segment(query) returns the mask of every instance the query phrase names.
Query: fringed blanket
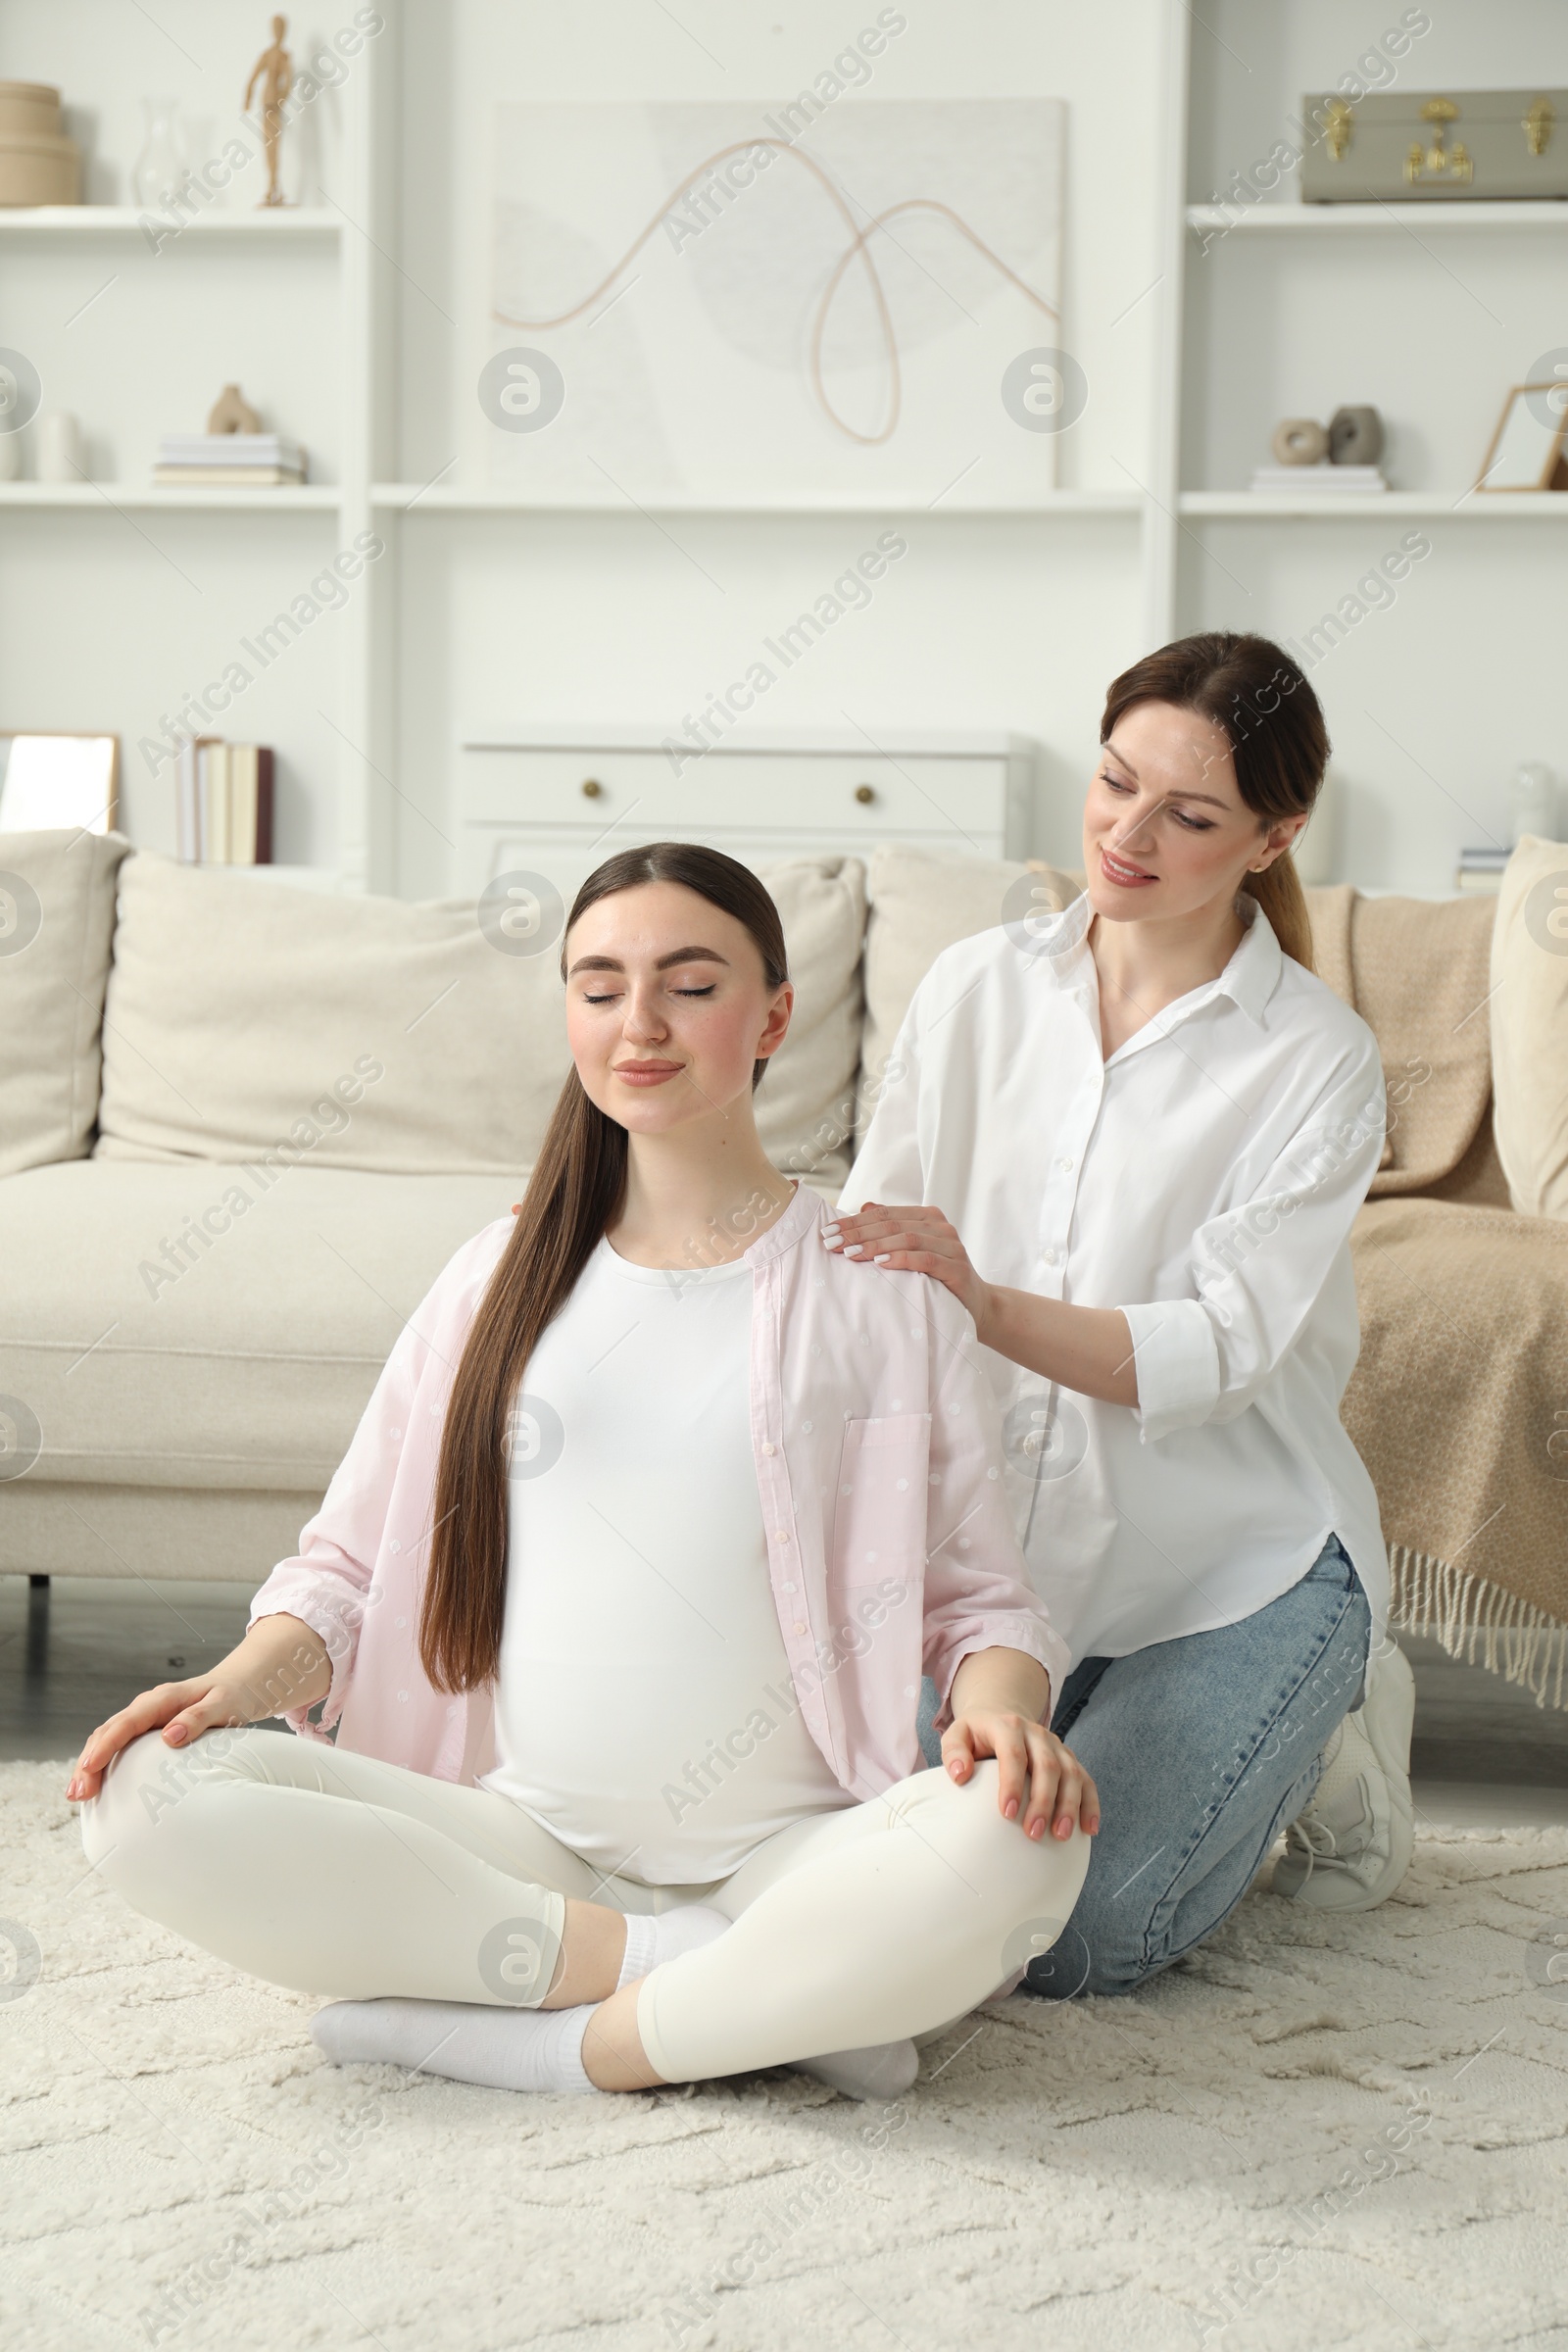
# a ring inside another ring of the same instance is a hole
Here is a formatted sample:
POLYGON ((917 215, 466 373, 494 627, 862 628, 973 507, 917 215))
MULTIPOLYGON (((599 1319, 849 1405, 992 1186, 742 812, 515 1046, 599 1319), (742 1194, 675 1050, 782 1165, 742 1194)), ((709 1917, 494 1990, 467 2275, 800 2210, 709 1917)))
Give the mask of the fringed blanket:
POLYGON ((1485 1134, 1492 1104, 1488 962, 1494 905, 1485 898, 1441 904, 1362 897, 1343 887, 1308 892, 1319 974, 1364 1016, 1378 1037, 1390 1098, 1390 1143, 1352 1238, 1363 1340, 1343 1414, 1377 1487, 1394 1570, 1396 1622, 1531 1689, 1541 1703, 1568 1704, 1568 1224, 1420 1196, 1446 1185, 1485 1134))

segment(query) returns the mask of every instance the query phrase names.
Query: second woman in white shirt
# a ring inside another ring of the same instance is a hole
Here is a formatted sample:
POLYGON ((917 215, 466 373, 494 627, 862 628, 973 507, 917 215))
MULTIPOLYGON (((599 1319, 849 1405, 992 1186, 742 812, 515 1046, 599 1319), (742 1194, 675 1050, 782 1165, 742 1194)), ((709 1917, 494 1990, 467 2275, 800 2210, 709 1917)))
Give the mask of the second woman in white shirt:
POLYGON ((1311 686, 1284 653, 1258 638, 1207 635, 1163 648, 1111 686, 1083 827, 1087 892, 1063 912, 1028 911, 943 954, 916 991, 869 1134, 842 1198, 838 1243, 869 1266, 935 1274, 971 1309, 1007 1420, 1009 1477, 1031 1571, 1075 1660, 1053 1721, 1083 1754, 1105 1795, 1107 1829, 1078 1909, 1076 1944, 1033 1972, 1039 1990, 1124 1989, 1198 1941, 1239 1900, 1280 1828, 1307 1814, 1276 1886, 1329 1907, 1358 1908, 1391 1892, 1408 1858, 1408 1669, 1388 1652, 1376 1704, 1341 1732, 1388 1615, 1388 1567, 1373 1486, 1338 1416, 1359 1341, 1348 1237, 1384 1146, 1384 1089, 1376 1042, 1365 1024, 1313 975, 1307 909, 1289 858, 1325 771, 1328 738, 1311 686))

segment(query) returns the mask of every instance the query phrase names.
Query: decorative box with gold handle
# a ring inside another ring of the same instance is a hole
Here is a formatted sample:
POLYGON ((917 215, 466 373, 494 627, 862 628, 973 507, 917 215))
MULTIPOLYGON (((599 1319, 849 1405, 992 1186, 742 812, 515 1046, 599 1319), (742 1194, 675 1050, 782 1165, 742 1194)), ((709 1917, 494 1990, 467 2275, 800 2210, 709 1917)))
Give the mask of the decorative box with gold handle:
POLYGON ((1355 101, 1328 92, 1301 101, 1308 138, 1301 169, 1301 198, 1308 203, 1347 201, 1433 201, 1568 198, 1568 90, 1536 88, 1504 90, 1373 93, 1355 101))

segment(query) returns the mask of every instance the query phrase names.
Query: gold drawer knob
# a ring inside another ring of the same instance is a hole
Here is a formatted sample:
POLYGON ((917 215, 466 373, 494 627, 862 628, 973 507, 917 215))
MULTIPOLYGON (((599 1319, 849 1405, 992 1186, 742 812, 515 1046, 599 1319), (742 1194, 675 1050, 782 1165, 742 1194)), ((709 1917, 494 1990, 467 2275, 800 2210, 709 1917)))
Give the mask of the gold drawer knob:
POLYGON ((604 788, 600 781, 592 777, 583 781, 581 788, 582 796, 590 800, 595 800, 603 796, 604 788))
POLYGON ((875 790, 870 784, 862 783, 857 787, 854 796, 858 804, 864 806, 869 806, 873 804, 876 798, 875 790))

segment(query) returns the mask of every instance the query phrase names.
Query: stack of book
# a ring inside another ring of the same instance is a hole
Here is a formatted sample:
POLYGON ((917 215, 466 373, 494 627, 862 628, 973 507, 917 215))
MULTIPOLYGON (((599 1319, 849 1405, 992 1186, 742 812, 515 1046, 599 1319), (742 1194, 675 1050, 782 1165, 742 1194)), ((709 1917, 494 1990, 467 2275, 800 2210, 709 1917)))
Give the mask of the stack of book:
POLYGON ((1456 888, 1461 893, 1496 894, 1499 890, 1501 877, 1512 854, 1507 847, 1491 847, 1462 849, 1456 875, 1456 888))
POLYGON ((154 479, 159 486, 255 487, 301 483, 306 479, 307 456, 300 445, 270 433, 227 433, 207 435, 172 435, 161 438, 154 479))
POLYGON ((1314 465, 1298 466, 1258 466, 1254 470, 1251 486, 1252 493, 1274 495, 1297 492, 1329 495, 1349 493, 1374 495, 1388 492, 1389 484, 1376 465, 1337 465, 1325 462, 1314 465))
POLYGON ((270 865, 272 859, 273 754, 270 747, 228 743, 217 738, 197 738, 182 742, 176 781, 177 854, 181 861, 270 865))

